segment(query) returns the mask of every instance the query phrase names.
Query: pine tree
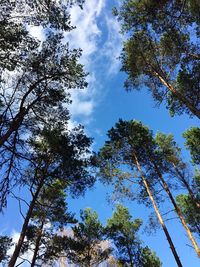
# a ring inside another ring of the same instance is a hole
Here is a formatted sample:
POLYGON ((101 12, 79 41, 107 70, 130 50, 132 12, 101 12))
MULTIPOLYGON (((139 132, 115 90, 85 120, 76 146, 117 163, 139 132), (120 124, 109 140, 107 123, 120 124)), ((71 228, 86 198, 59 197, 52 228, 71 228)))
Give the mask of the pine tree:
MULTIPOLYGON (((14 267, 16 261, 20 254, 31 219, 34 215, 34 209, 36 209, 38 202, 45 190, 45 188, 51 188, 51 185, 60 182, 69 193, 70 191, 70 195, 76 197, 82 193, 93 184, 94 179, 88 172, 87 168, 90 162, 89 151, 89 147, 91 143, 90 139, 83 134, 83 129, 79 127, 70 131, 69 131, 58 123, 55 123, 53 128, 45 130, 38 135, 36 139, 29 140, 33 149, 31 160, 27 170, 25 172, 23 178, 23 182, 29 189, 32 198, 29 204, 20 235, 19 239, 15 247, 15 249, 8 266, 10 267, 14 267)), ((44 202, 49 199, 45 199, 44 202)))
POLYGON ((88 267, 97 266, 108 258, 111 252, 111 248, 107 245, 104 244, 105 240, 105 232, 104 228, 98 218, 97 213, 88 208, 81 211, 80 218, 81 216, 81 221, 76 226, 72 227, 72 237, 64 237, 66 245, 66 252, 68 260, 72 263, 77 264, 82 267, 88 267))
POLYGON ((183 136, 186 140, 186 146, 190 151, 192 159, 195 164, 200 164, 200 128, 196 127, 192 127, 183 134, 183 136))
POLYGON ((40 195, 33 210, 32 215, 30 219, 30 223, 28 227, 26 236, 26 240, 23 245, 24 249, 22 248, 23 254, 25 250, 33 250, 33 256, 31 262, 31 266, 35 266, 36 264, 51 263, 54 261, 61 251, 56 252, 51 255, 47 252, 49 250, 49 246, 51 246, 51 249, 54 249, 54 242, 51 242, 60 234, 58 233, 62 231, 63 227, 67 227, 69 223, 75 223, 76 221, 71 213, 67 211, 66 197, 65 188, 61 181, 57 180, 54 183, 47 187, 44 186, 41 191, 40 195))
POLYGON ((0 188, 0 210, 6 206, 6 199, 11 187, 18 184, 18 178, 21 169, 23 168, 25 160, 30 159, 26 152, 29 150, 28 139, 38 128, 42 129, 46 128, 48 117, 55 113, 59 113, 59 117, 69 119, 67 104, 71 104, 69 89, 78 88, 84 88, 87 84, 85 81, 85 75, 82 64, 77 63, 81 54, 81 49, 70 49, 69 44, 64 42, 63 33, 74 28, 71 24, 69 12, 69 8, 75 3, 82 6, 82 0, 56 1, 45 1, 41 6, 41 1, 35 0, 33 1, 1 1, 0 6, 0 37, 1 41, 0 48, 0 134, 0 169, 1 173, 0 188), (44 29, 44 42, 40 41, 29 34, 27 27, 40 26, 44 29))
MULTIPOLYGON (((200 233, 200 211, 199 206, 195 205, 195 204, 192 197, 188 194, 181 194, 176 197, 178 205, 179 206, 181 211, 185 218, 185 219, 189 226, 192 232, 196 233, 199 237, 200 233)), ((198 201, 199 204, 200 200, 200 174, 197 172, 196 176, 194 177, 193 186, 196 197, 198 201)))
POLYGON ((7 254, 7 253, 9 249, 12 245, 12 238, 10 238, 7 236, 0 236, 0 263, 2 263, 7 262, 7 261, 9 257, 7 254))
POLYGON ((172 115, 177 114, 188 113, 192 116, 196 116, 200 119, 200 112, 199 99, 200 95, 199 86, 199 70, 200 66, 199 61, 200 57, 199 46, 199 27, 200 23, 199 16, 200 6, 198 1, 170 0, 166 1, 142 0, 140 1, 124 0, 119 10, 115 9, 114 12, 121 24, 121 30, 128 38, 124 43, 123 50, 121 56, 122 66, 122 70, 126 72, 128 76, 125 86, 128 89, 140 88, 140 84, 144 84, 151 91, 154 98, 157 103, 165 102, 172 115))
POLYGON ((110 239, 114 244, 117 249, 116 255, 119 262, 122 266, 139 267, 145 267, 149 266, 156 267, 160 267, 161 263, 158 257, 147 247, 142 247, 141 241, 138 236, 138 232, 143 222, 139 219, 132 220, 132 217, 129 212, 128 209, 121 205, 117 205, 116 210, 111 218, 107 222, 107 234, 110 239))
POLYGON ((132 121, 128 122, 120 120, 116 125, 116 128, 112 128, 109 133, 109 137, 113 140, 115 146, 117 143, 118 153, 123 153, 119 151, 122 150, 124 154, 125 160, 129 165, 134 164, 137 166, 138 170, 143 178, 144 183, 150 197, 150 192, 148 188, 148 182, 151 182, 151 186, 157 183, 155 181, 159 181, 166 193, 174 208, 194 247, 198 256, 200 256, 200 251, 198 245, 189 228, 187 224, 181 211, 178 206, 171 190, 165 179, 164 175, 168 175, 168 170, 165 166, 165 159, 163 162, 163 158, 166 159, 160 152, 154 139, 151 131, 140 123, 136 121, 132 121), (146 180, 143 174, 143 169, 147 174, 150 173, 150 176, 154 179, 150 181, 146 181, 146 180))
POLYGON ((149 155, 152 155, 156 147, 153 138, 152 134, 147 127, 143 126, 141 122, 133 121, 128 122, 121 120, 108 132, 109 141, 107 141, 102 149, 100 150, 98 163, 100 168, 100 172, 99 175, 108 182, 114 183, 114 178, 117 178, 117 183, 119 179, 123 183, 132 178, 133 183, 134 181, 134 174, 126 176, 127 172, 122 175, 120 169, 129 169, 133 173, 137 170, 137 178, 139 178, 139 184, 142 188, 146 194, 144 195, 143 202, 145 203, 147 194, 149 199, 152 204, 156 214, 165 234, 175 259, 178 266, 182 266, 174 245, 171 238, 154 198, 154 186, 153 186, 155 182, 154 177, 150 174, 155 173, 151 163, 149 161, 149 155), (145 172, 143 172, 144 166, 145 168, 145 172))

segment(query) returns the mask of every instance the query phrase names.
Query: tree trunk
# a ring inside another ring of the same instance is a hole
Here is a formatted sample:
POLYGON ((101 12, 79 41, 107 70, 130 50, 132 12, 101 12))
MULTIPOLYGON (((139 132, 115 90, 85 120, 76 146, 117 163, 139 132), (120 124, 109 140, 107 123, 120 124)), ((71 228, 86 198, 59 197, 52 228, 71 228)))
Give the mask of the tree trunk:
POLYGON ((15 117, 12 122, 9 128, 6 133, 2 136, 1 135, 0 142, 0 147, 7 141, 12 134, 13 132, 18 130, 23 120, 26 113, 25 110, 25 108, 23 108, 23 109, 19 111, 19 112, 15 117))
POLYGON ((179 101, 183 103, 194 115, 200 119, 200 110, 199 110, 195 107, 180 93, 164 78, 157 72, 154 69, 153 71, 153 75, 157 77, 160 80, 163 85, 167 87, 170 92, 177 97, 179 101))
POLYGON ((16 115, 13 119, 11 123, 9 128, 4 135, 0 137, 0 147, 7 141, 14 131, 17 131, 20 127, 25 117, 29 112, 30 109, 39 101, 42 94, 42 93, 34 99, 32 101, 26 108, 24 107, 26 99, 30 94, 40 83, 44 81, 47 77, 45 76, 37 81, 29 87, 27 91, 23 96, 21 100, 21 101, 18 113, 16 115))
POLYGON ((31 267, 34 267, 35 265, 36 260, 37 260, 38 253, 39 251, 40 243, 42 236, 44 224, 44 222, 42 222, 38 231, 38 232, 35 245, 34 252, 31 264, 31 267))
POLYGON ((23 244, 27 229, 30 219, 32 215, 33 210, 38 196, 42 187, 43 183, 43 181, 41 181, 40 184, 37 189, 29 206, 29 208, 24 221, 20 235, 20 236, 14 250, 13 255, 12 255, 8 265, 8 267, 14 267, 18 257, 19 257, 20 252, 23 244))
POLYGON ((145 176, 144 176, 137 158, 135 154, 134 155, 135 163, 136 163, 138 171, 140 172, 141 178, 143 182, 145 188, 151 201, 157 216, 160 223, 162 227, 167 239, 176 262, 179 267, 183 267, 183 266, 176 251, 175 247, 169 233, 167 228, 164 222, 157 206, 155 202, 152 194, 146 179, 145 176))
POLYGON ((187 233, 189 238, 191 241, 198 256, 199 258, 200 256, 200 250, 197 243, 196 242, 189 228, 186 223, 184 218, 173 196, 171 192, 162 175, 157 166, 154 162, 152 162, 154 165, 155 170, 159 177, 164 187, 164 188, 168 195, 179 217, 183 226, 185 229, 187 233))
POLYGON ((128 253, 130 260, 130 267, 134 267, 133 258, 130 250, 128 246, 128 253))

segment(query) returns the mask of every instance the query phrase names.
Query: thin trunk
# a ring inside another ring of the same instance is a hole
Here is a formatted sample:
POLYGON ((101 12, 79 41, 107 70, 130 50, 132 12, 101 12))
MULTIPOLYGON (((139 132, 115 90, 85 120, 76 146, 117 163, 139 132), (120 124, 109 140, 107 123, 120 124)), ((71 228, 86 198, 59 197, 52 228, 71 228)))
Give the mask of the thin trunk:
POLYGON ((24 105, 27 98, 30 94, 37 86, 39 84, 43 81, 45 80, 45 78, 41 78, 29 87, 27 91, 23 96, 21 100, 21 101, 18 113, 16 115, 13 119, 12 123, 11 123, 9 128, 5 134, 0 138, 0 147, 7 141, 14 131, 17 131, 20 127, 24 119, 24 118, 28 113, 31 108, 32 107, 39 101, 40 97, 40 96, 35 99, 25 108, 24 105))
POLYGON ((13 253, 9 262, 8 267, 14 267, 21 250, 24 240, 28 226, 36 201, 41 189, 43 184, 42 180, 41 182, 37 189, 29 206, 28 213, 27 211, 26 217, 24 221, 20 235, 20 236, 17 243, 15 247, 15 249, 13 253))
POLYGON ((127 249, 130 261, 130 267, 134 267, 133 258, 129 247, 127 244, 127 249))
POLYGON ((154 165, 155 170, 157 173, 163 185, 165 190, 167 193, 175 209, 181 221, 181 222, 187 233, 189 238, 191 241, 198 256, 199 258, 200 256, 200 250, 197 243, 196 242, 189 228, 186 223, 184 218, 173 196, 171 192, 162 175, 158 168, 154 162, 152 162, 154 165))
POLYGON ((192 200, 196 207, 197 208, 199 209, 200 207, 200 203, 198 203, 196 198, 193 192, 188 183, 185 179, 184 175, 182 175, 182 174, 174 163, 172 163, 173 166, 176 172, 180 178, 180 179, 184 185, 186 189, 187 189, 190 196, 192 200))
POLYGON ((47 81, 52 79, 58 76, 62 77, 60 76, 67 74, 66 72, 63 72, 59 73, 55 73, 49 76, 45 76, 38 80, 29 87, 27 91, 23 96, 21 100, 21 101, 18 113, 17 113, 12 122, 9 128, 6 133, 2 136, 0 138, 0 147, 7 141, 14 131, 17 131, 20 127, 23 121, 25 116, 28 114, 30 109, 39 101, 40 101, 42 96, 43 92, 38 96, 25 108, 24 106, 27 98, 33 91, 38 85, 44 81, 48 82, 47 81))
POLYGON ((171 84, 162 77, 159 73, 154 70, 153 73, 161 82, 161 83, 167 87, 170 92, 172 92, 172 94, 176 96, 179 100, 181 102, 196 116, 200 119, 200 110, 199 110, 195 107, 180 93, 174 88, 172 84, 171 84))
POLYGON ((183 266, 176 251, 175 247, 169 233, 167 228, 164 222, 157 206, 155 202, 152 194, 148 184, 146 180, 145 176, 144 176, 137 158, 135 154, 134 153, 134 158, 138 169, 140 173, 144 186, 152 203, 153 206, 159 221, 162 227, 167 239, 176 262, 179 267, 183 267, 183 266))
POLYGON ((25 108, 23 108, 15 117, 12 122, 9 128, 6 133, 2 136, 1 135, 0 142, 0 147, 7 141, 12 134, 13 132, 18 130, 23 120, 26 113, 25 110, 25 108))
POLYGON ((31 267, 34 267, 35 266, 35 262, 36 262, 39 250, 40 244, 40 243, 42 236, 44 224, 43 220, 38 231, 36 240, 35 244, 34 253, 32 258, 31 267))

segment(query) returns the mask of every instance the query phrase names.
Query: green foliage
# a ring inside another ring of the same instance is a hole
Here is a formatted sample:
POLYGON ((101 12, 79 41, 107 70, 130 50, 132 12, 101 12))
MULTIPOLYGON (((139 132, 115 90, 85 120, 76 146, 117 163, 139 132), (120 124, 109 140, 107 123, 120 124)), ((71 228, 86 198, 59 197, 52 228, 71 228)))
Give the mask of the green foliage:
POLYGON ((39 0, 15 2, 8 0, 10 1, 1 1, 1 9, 5 12, 1 15, 5 21, 8 17, 12 21, 17 21, 31 25, 35 25, 36 26, 41 25, 44 27, 50 27, 56 30, 64 30, 66 31, 71 29, 70 20, 69 9, 72 5, 77 4, 81 7, 85 0, 69 0, 65 1, 61 0, 60 2, 49 0, 51 1, 45 1, 41 4, 39 0), (27 16, 30 12, 32 14, 27 16))
POLYGON ((57 245, 54 241, 59 233, 65 227, 69 224, 76 223, 73 215, 67 211, 65 188, 64 184, 61 181, 57 180, 55 182, 47 187, 44 186, 39 196, 36 204, 33 210, 30 223, 26 232, 26 240, 23 244, 21 253, 23 254, 26 250, 32 250, 35 255, 35 262, 42 264, 43 263, 52 263, 59 255, 62 251, 62 247, 60 245, 59 250, 57 245))
POLYGON ((178 165, 180 162, 181 161, 180 156, 181 149, 179 148, 177 144, 174 140, 174 138, 172 134, 166 135, 160 132, 156 134, 155 139, 155 140, 159 147, 158 150, 159 155, 160 153, 164 157, 170 162, 176 164, 174 165, 178 165))
POLYGON ((192 159, 195 164, 200 164, 200 128, 194 127, 192 127, 183 134, 183 136, 186 140, 186 144, 185 142, 186 147, 190 150, 190 152, 192 159))
POLYGON ((199 15, 200 6, 194 1, 164 1, 144 0, 140 1, 124 0, 119 10, 115 9, 114 12, 121 24, 122 33, 129 37, 124 43, 123 51, 121 55, 122 66, 122 70, 126 72, 128 76, 125 86, 128 90, 138 88, 142 83, 150 89, 155 100, 159 103, 165 101, 167 106, 172 114, 181 114, 185 112, 200 118, 199 95, 199 63, 200 53, 198 44, 199 40, 199 15))
MULTIPOLYGON (((6 205, 6 196, 12 183, 16 182, 16 176, 12 173, 18 161, 23 160, 28 156, 23 154, 29 149, 27 139, 30 135, 34 136, 44 129, 52 126, 56 119, 58 125, 68 121, 69 115, 65 105, 70 103, 69 95, 65 90, 75 88, 84 88, 86 84, 84 79, 85 75, 83 71, 82 65, 78 64, 77 60, 80 56, 80 50, 69 50, 68 45, 63 45, 60 43, 62 39, 62 35, 58 35, 50 34, 45 42, 43 43, 40 51, 35 50, 30 53, 24 64, 23 68, 19 73, 23 72, 22 76, 16 73, 15 79, 12 79, 13 83, 11 91, 2 89, 5 94, 2 101, 0 120, 1 129, 0 134, 0 148, 1 160, 0 164, 4 164, 4 169, 0 183, 1 195, 0 197, 1 207, 6 205), (7 150, 1 145, 6 144, 7 150), (7 104, 9 102, 9 108, 7 104)), ((80 140, 75 142, 81 142, 81 135, 79 135, 80 140)))
POLYGON ((82 193, 89 187, 93 185, 94 181, 94 177, 89 172, 88 168, 90 165, 90 159, 91 153, 89 149, 91 144, 91 139, 86 136, 82 126, 77 126, 71 130, 67 130, 66 125, 60 125, 56 121, 53 128, 45 129, 37 136, 37 139, 31 139, 30 142, 33 151, 32 156, 32 161, 28 168, 27 177, 25 177, 25 183, 30 182, 31 186, 36 185, 36 187, 43 177, 45 182, 44 185, 50 186, 49 190, 51 189, 51 185, 58 186, 62 186, 70 192, 71 196, 75 197, 82 193))
POLYGON ((108 219, 107 226, 106 231, 107 229, 107 234, 109 238, 117 249, 116 255, 119 262, 119 266, 128 266, 149 267, 147 266, 157 267, 161 266, 161 263, 157 256, 148 247, 142 248, 141 244, 142 244, 138 237, 138 232, 143 222, 139 219, 132 220, 132 217, 129 212, 127 208, 126 208, 121 205, 117 205, 116 210, 113 214, 112 218, 108 219))
POLYGON ((160 260, 156 255, 154 251, 151 251, 148 247, 144 247, 143 249, 142 247, 141 256, 141 267, 161 267, 162 265, 161 261, 160 260))
POLYGON ((77 127, 71 131, 67 130, 66 125, 55 121, 54 128, 45 129, 38 134, 35 138, 30 138, 29 143, 31 148, 30 159, 29 163, 22 175, 19 183, 24 186, 31 192, 31 198, 21 231, 19 240, 9 263, 15 264, 17 258, 23 250, 23 245, 25 250, 35 244, 33 261, 33 267, 36 260, 43 261, 50 261, 54 259, 57 254, 50 254, 48 249, 48 259, 45 254, 40 255, 40 247, 51 247, 51 251, 59 253, 60 251, 54 243, 54 236, 58 230, 70 222, 71 223, 75 222, 72 215, 66 211, 67 206, 65 192, 68 191, 72 197, 76 197, 81 194, 89 187, 93 185, 95 179, 88 173, 88 167, 90 163, 90 155, 89 148, 91 141, 84 133, 82 127, 77 127), (31 234, 28 243, 24 243, 25 237, 30 232, 31 234), (34 231, 29 231, 30 228, 34 231))
POLYGON ((87 84, 85 80, 86 73, 84 72, 83 67, 78 61, 81 55, 81 49, 70 49, 69 44, 64 42, 63 36, 64 32, 73 29, 70 23, 69 8, 76 3, 81 6, 83 2, 82 0, 56 1, 46 1, 41 5, 40 1, 36 0, 34 1, 4 1, 0 3, 1 16, 0 21, 0 36, 1 40, 0 49, 0 144, 0 171, 1 175, 0 186, 0 208, 6 207, 6 199, 11 187, 18 184, 20 171, 26 164, 25 159, 29 160, 28 150, 30 150, 28 138, 36 135, 41 131, 52 126, 55 122, 55 117, 59 125, 69 120, 69 113, 66 105, 71 103, 70 95, 66 90, 76 88, 84 89, 87 84), (41 26, 44 31, 44 41, 40 42, 30 35, 28 31, 29 26, 41 26))
POLYGON ((181 211, 190 227, 191 231, 197 233, 199 236, 200 234, 200 215, 199 208, 198 208, 195 206, 193 201, 189 195, 185 195, 181 194, 182 195, 177 196, 177 202, 181 210, 181 211))
MULTIPOLYGON (((131 120, 132 121, 126 121, 120 120, 108 133, 109 141, 107 141, 99 153, 97 163, 100 168, 99 175, 104 182, 113 183, 117 191, 121 190, 125 197, 129 197, 129 192, 132 188, 134 183, 138 183, 137 194, 134 193, 133 197, 148 206, 151 205, 149 201, 148 195, 140 178, 141 177, 137 170, 134 154, 136 155, 142 167, 144 167, 147 179, 152 192, 156 191, 158 185, 157 181, 158 177, 151 163, 151 159, 159 160, 155 152, 156 146, 152 132, 140 122, 131 120), (123 189, 121 185, 125 186, 130 179, 130 184, 127 184, 127 187, 123 189)), ((155 194, 155 198, 160 201, 162 200, 162 196, 155 194)))
POLYGON ((118 205, 115 212, 113 214, 112 218, 108 219, 107 224, 107 233, 108 237, 112 240, 117 249, 117 257, 118 261, 124 264, 124 266, 128 264, 128 266, 135 266, 135 265, 138 260, 136 256, 134 256, 138 254, 138 251, 140 242, 137 236, 137 233, 142 223, 142 221, 138 219, 131 221, 132 217, 129 212, 127 208, 123 207, 122 205, 118 205))
POLYGON ((12 246, 12 239, 6 236, 0 236, 0 263, 2 263, 8 260, 8 257, 7 253, 8 249, 12 246))
POLYGON ((84 267, 96 266, 102 262, 109 257, 111 250, 108 244, 104 243, 105 237, 104 229, 100 221, 99 221, 97 213, 88 208, 80 212, 81 221, 76 226, 72 227, 72 233, 73 237, 65 237, 66 246, 67 252, 67 257, 71 263, 77 264, 84 267))
POLYGON ((26 28, 27 25, 32 26, 41 26, 44 28, 53 28, 53 30, 68 31, 74 28, 71 24, 70 20, 69 9, 73 4, 78 4, 81 8, 84 1, 80 0, 57 1, 44 1, 41 5, 41 1, 36 0, 32 1, 1 1, 0 6, 1 17, 0 18, 0 35, 1 39, 0 50, 0 67, 2 70, 6 69, 13 70, 23 64, 27 57, 27 52, 37 47, 37 41, 32 37, 30 35, 26 28))

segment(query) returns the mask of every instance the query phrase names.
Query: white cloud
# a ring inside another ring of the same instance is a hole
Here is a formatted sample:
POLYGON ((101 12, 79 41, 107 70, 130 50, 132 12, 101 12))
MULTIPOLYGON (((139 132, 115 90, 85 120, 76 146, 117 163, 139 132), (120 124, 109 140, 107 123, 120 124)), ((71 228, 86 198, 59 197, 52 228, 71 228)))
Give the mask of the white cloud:
POLYGON ((98 93, 98 81, 97 74, 94 70, 94 61, 93 57, 97 52, 99 48, 99 41, 101 37, 102 33, 102 29, 98 26, 98 20, 101 15, 105 5, 105 0, 95 0, 91 1, 87 1, 85 2, 83 10, 76 6, 72 7, 71 14, 72 25, 76 25, 76 29, 70 32, 65 34, 65 40, 69 42, 70 46, 74 48, 81 48, 83 52, 82 53, 81 62, 85 67, 85 71, 89 73, 87 80, 88 84, 88 88, 83 90, 74 90, 70 92, 72 97, 72 105, 70 106, 70 110, 72 114, 73 119, 80 118, 82 122, 90 121, 93 112, 96 105, 98 93))
POLYGON ((112 17, 106 16, 106 23, 108 32, 108 36, 107 41, 106 41, 102 50, 102 52, 107 59, 108 61, 108 73, 109 75, 113 74, 117 74, 120 68, 120 62, 118 58, 119 58, 121 52, 122 46, 122 38, 120 34, 119 33, 120 29, 120 25, 116 18, 112 17))
MULTIPOLYGON (((78 6, 74 5, 70 10, 71 18, 71 24, 77 27, 73 30, 64 34, 65 40, 69 42, 70 47, 75 48, 82 48, 82 56, 80 61, 84 66, 86 72, 90 72, 87 78, 88 88, 83 90, 74 90, 70 92, 72 97, 72 104, 69 109, 72 115, 72 119, 84 123, 91 120, 94 110, 98 105, 103 97, 105 96, 106 92, 102 85, 103 83, 102 78, 117 74, 119 70, 120 63, 118 59, 121 49, 121 37, 119 33, 119 24, 115 18, 111 14, 111 8, 108 8, 108 2, 105 0, 86 0, 82 9, 78 6)), ((41 41, 45 41, 45 35, 42 27, 38 26, 26 26, 30 33, 32 35, 41 41)), ((118 5, 118 0, 113 0, 113 5, 118 5)))
POLYGON ((98 47, 98 37, 99 39, 102 33, 97 23, 97 20, 100 16, 105 5, 105 0, 94 0, 92 1, 87 1, 85 2, 83 10, 76 6, 74 6, 70 12, 71 14, 72 25, 76 25, 76 29, 70 32, 65 34, 65 39, 69 40, 70 44, 72 47, 81 48, 83 51, 83 56, 82 58, 83 64, 86 64, 88 68, 89 61, 91 60, 90 56, 97 51, 98 47))
POLYGON ((94 106, 94 102, 92 100, 84 101, 80 101, 80 97, 79 99, 78 97, 73 99, 73 104, 70 110, 71 110, 72 114, 74 114, 78 116, 79 115, 85 114, 83 115, 85 116, 90 116, 92 113, 94 106))
MULTIPOLYGON (((73 102, 70 109, 74 120, 78 117, 82 119, 82 122, 91 121, 94 110, 99 104, 107 92, 103 86, 105 79, 111 75, 115 75, 119 70, 120 63, 118 59, 121 49, 121 37, 119 33, 119 24, 115 18, 111 14, 111 9, 108 8, 106 0, 91 0, 93 1, 86 0, 83 10, 76 6, 71 9, 72 25, 76 25, 76 29, 70 32, 65 34, 65 39, 69 41, 70 47, 81 48, 83 52, 81 59, 81 63, 85 66, 85 70, 90 73, 87 79, 89 85, 87 89, 83 90, 75 90, 71 92, 73 102)), ((113 4, 118 4, 115 0, 113 4)))
POLYGON ((43 42, 45 40, 45 36, 44 31, 42 26, 35 26, 27 25, 27 27, 26 27, 29 32, 32 36, 36 38, 40 41, 43 42))

